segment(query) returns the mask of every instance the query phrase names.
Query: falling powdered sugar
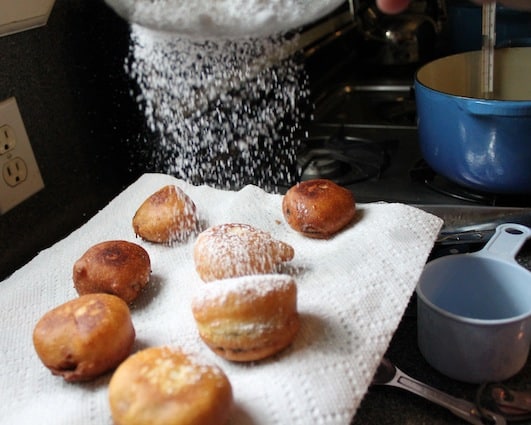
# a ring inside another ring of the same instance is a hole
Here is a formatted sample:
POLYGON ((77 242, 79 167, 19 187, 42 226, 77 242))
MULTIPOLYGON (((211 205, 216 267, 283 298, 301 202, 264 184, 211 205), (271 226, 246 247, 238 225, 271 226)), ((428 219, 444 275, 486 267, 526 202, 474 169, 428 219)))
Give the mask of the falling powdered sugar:
POLYGON ((183 38, 174 34, 155 31, 133 24, 131 28, 131 47, 126 69, 139 86, 137 100, 145 115, 146 121, 156 140, 150 140, 148 148, 152 153, 155 171, 173 175, 195 184, 209 184, 216 187, 230 189, 240 188, 247 184, 255 184, 267 190, 273 190, 279 186, 288 186, 294 183, 298 175, 296 152, 301 125, 309 94, 307 79, 292 53, 296 50, 296 37, 290 40, 280 36, 260 39, 220 39, 203 40, 183 38))

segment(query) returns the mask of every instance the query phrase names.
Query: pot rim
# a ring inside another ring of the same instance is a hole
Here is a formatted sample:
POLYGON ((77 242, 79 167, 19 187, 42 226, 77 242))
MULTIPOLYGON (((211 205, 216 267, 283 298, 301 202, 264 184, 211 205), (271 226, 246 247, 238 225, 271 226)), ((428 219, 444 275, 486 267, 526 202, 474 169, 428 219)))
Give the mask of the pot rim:
MULTIPOLYGON (((450 58, 471 56, 481 54, 481 51, 473 50, 474 51, 469 51, 457 53, 438 58, 424 64, 415 71, 414 76, 414 84, 422 87, 431 92, 440 94, 451 98, 475 101, 480 101, 502 105, 500 104, 506 105, 513 102, 519 106, 529 104, 531 107, 531 98, 527 99, 498 99, 494 98, 490 99, 459 94, 453 94, 449 92, 434 88, 425 83, 419 78, 419 74, 423 72, 428 67, 438 66, 436 65, 445 61, 451 60, 450 58)), ((499 51, 520 50, 531 51, 531 46, 526 46, 524 47, 507 47, 497 48, 496 51, 501 52, 499 51)))
POLYGON ((520 107, 525 106, 531 106, 531 99, 518 99, 514 100, 496 99, 494 98, 492 99, 454 94, 433 88, 423 83, 417 78, 417 73, 421 70, 419 69, 415 74, 415 78, 414 83, 424 88, 429 91, 455 99, 461 99, 464 101, 469 101, 486 103, 494 105, 502 105, 507 106, 507 104, 513 103, 520 107))

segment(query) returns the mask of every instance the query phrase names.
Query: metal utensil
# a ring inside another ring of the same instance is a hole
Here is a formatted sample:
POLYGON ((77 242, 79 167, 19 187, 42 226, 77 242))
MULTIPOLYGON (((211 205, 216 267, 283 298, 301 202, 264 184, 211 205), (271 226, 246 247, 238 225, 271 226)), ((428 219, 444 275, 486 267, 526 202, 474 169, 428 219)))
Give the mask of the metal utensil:
POLYGON ((441 245, 467 243, 486 243, 492 236, 499 225, 507 223, 512 223, 521 224, 531 228, 531 208, 498 207, 478 206, 440 205, 414 205, 418 208, 429 213, 436 215, 444 220, 444 224, 435 243, 441 245))
POLYGON ((146 28, 180 35, 186 37, 192 37, 202 39, 265 37, 293 30, 322 18, 336 9, 345 1, 343 0, 310 1, 291 2, 291 9, 282 8, 283 3, 262 1, 250 2, 241 2, 242 7, 236 7, 231 0, 225 0, 190 2, 179 0, 104 0, 119 15, 128 21, 146 28))
MULTIPOLYGON (((277 66, 300 51, 307 58, 317 51, 355 29, 357 25, 351 11, 345 11, 330 18, 303 32, 291 42, 286 41, 281 48, 273 49, 266 54, 252 59, 245 63, 245 69, 243 73, 228 73, 224 77, 205 80, 194 89, 194 96, 182 98, 175 97, 173 106, 183 119, 202 114, 210 107, 220 101, 220 97, 227 93, 236 91, 258 79, 262 72, 277 66)), ((136 31, 146 32, 156 39, 166 43, 170 46, 177 34, 171 33, 153 31, 149 25, 143 26, 139 24, 133 24, 136 31)), ((128 0, 106 0, 110 4, 128 0)), ((157 7, 154 3, 152 7, 157 7)))
POLYGON ((483 3, 482 10, 482 71, 481 76, 483 96, 487 99, 493 98, 494 86, 494 59, 495 31, 496 1, 483 3))
POLYGON ((501 416, 487 410, 482 410, 481 414, 475 404, 452 396, 417 380, 407 375, 399 369, 386 358, 383 358, 372 381, 372 385, 384 385, 391 386, 403 389, 420 396, 441 406, 447 409, 457 416, 467 421, 472 424, 481 425, 485 425, 484 419, 498 425, 502 425, 506 424, 505 419, 501 416), (486 419, 483 415, 487 415, 486 419))
POLYGON ((502 414, 507 422, 528 422, 531 418, 531 391, 526 389, 518 390, 513 388, 509 388, 505 383, 484 383, 479 388, 477 392, 475 401, 480 411, 485 409, 493 410, 502 414))
POLYGON ((520 412, 521 413, 531 413, 531 391, 521 391, 513 390, 501 385, 494 385, 491 389, 491 396, 495 403, 501 408, 509 408, 520 412))

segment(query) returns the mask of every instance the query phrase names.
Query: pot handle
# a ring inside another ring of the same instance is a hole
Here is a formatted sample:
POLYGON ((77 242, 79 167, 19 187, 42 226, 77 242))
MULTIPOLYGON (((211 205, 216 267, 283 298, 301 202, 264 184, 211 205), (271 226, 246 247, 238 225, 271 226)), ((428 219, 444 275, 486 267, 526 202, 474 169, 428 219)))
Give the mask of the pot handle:
POLYGON ((528 101, 507 101, 485 100, 475 100, 466 103, 466 108, 468 112, 474 115, 494 116, 517 117, 531 117, 531 103, 528 101))
POLYGON ((471 255, 494 258, 502 260, 516 263, 515 257, 523 245, 531 236, 531 229, 523 225, 512 223, 508 223, 497 226, 495 233, 483 248, 479 251, 471 255))

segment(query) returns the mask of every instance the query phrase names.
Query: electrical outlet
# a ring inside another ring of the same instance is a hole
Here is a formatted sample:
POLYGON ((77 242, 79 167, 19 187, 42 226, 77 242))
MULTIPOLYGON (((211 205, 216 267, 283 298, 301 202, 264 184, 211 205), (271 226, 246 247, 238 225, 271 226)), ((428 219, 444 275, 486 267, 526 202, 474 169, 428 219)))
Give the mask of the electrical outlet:
POLYGON ((16 99, 12 97, 0 103, 0 215, 13 208, 43 188, 44 184, 19 111, 16 99))
POLYGON ((39 27, 46 24, 51 13, 55 0, 0 0, 0 36, 9 35, 22 31, 39 27))
POLYGON ((8 125, 3 125, 0 129, 0 156, 8 152, 14 148, 16 143, 16 138, 13 129, 8 125))
POLYGON ((25 181, 27 177, 27 167, 25 161, 19 157, 17 157, 10 160, 4 164, 3 171, 3 178, 5 182, 8 186, 14 187, 21 183, 25 181))

